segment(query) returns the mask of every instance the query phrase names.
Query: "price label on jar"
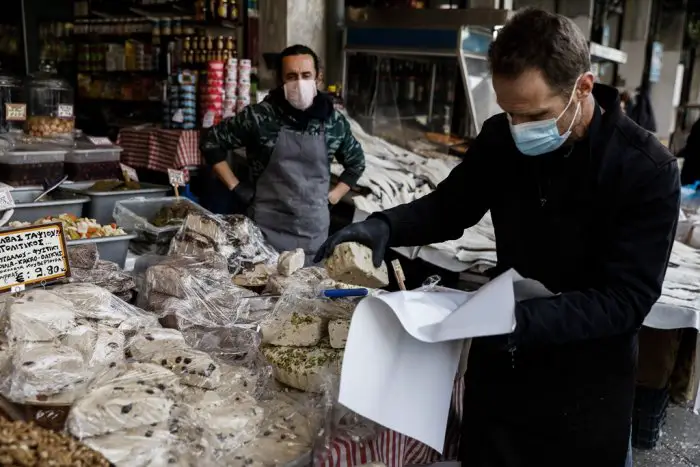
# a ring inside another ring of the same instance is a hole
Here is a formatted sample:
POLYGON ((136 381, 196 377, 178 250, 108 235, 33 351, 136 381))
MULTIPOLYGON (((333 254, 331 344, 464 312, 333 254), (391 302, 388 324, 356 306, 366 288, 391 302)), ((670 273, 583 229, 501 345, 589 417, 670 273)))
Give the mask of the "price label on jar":
POLYGON ((56 223, 9 230, 0 232, 0 292, 17 291, 21 290, 21 286, 28 286, 34 284, 41 284, 54 280, 70 276, 70 269, 67 256, 67 249, 61 223, 56 223))
POLYGON ((109 138, 105 137, 93 137, 87 136, 88 140, 94 145, 99 146, 111 146, 112 144, 111 140, 109 138))
POLYGON ((138 179, 138 175, 135 169, 129 166, 124 164, 120 164, 121 169, 123 174, 126 181, 132 181, 136 182, 140 179, 138 179))
POLYGON ((61 118, 72 118, 73 116, 73 105, 63 104, 59 104, 58 107, 58 117, 61 118))
POLYGON ((168 169, 168 173, 170 184, 175 187, 182 186, 186 185, 185 177, 185 172, 180 170, 168 169))
POLYGON ((5 117, 7 121, 26 121, 26 104, 10 103, 5 103, 5 117))

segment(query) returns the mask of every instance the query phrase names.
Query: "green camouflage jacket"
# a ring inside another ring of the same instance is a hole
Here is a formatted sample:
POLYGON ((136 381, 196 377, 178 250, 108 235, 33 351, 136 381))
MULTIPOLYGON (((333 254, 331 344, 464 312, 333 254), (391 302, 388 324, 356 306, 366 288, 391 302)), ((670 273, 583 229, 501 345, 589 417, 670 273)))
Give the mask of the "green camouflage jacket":
MULTIPOLYGON (((226 159, 226 151, 245 148, 250 172, 251 182, 255 183, 266 167, 274 149, 281 128, 287 128, 296 131, 301 131, 316 135, 320 134, 322 120, 317 118, 297 118, 298 114, 285 108, 279 97, 270 96, 261 103, 250 105, 234 116, 219 123, 204 134, 200 146, 204 158, 209 165, 213 165, 226 159)), ((326 113, 327 117, 323 123, 328 152, 329 171, 331 163, 335 157, 345 168, 339 180, 353 187, 365 170, 365 157, 361 146, 353 136, 347 119, 331 106, 326 113)))

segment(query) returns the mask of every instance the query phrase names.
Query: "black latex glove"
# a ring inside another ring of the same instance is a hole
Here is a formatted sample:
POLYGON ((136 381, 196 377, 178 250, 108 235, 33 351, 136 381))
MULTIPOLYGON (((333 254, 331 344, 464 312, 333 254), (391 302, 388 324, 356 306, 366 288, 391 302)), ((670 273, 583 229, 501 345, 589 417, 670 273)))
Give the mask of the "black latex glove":
POLYGON ((343 243, 352 242, 356 242, 366 246, 372 250, 373 262, 375 267, 379 267, 383 261, 389 240, 390 236, 390 226, 385 220, 379 217, 374 217, 361 222, 349 225, 328 238, 318 251, 314 259, 314 263, 318 263, 331 256, 336 246, 343 243))
POLYGON ((245 206, 249 206, 252 202, 255 194, 254 188, 247 184, 241 181, 233 188, 232 192, 245 206))

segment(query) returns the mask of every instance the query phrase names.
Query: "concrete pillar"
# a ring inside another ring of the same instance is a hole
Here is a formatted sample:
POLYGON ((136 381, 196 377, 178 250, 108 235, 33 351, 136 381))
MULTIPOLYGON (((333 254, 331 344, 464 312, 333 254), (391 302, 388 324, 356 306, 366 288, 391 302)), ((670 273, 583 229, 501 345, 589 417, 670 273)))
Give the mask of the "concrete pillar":
POLYGON ((658 39, 664 46, 662 66, 659 82, 653 84, 651 95, 652 105, 655 113, 657 128, 657 136, 662 140, 668 139, 675 125, 675 118, 676 110, 673 106, 673 97, 677 71, 677 66, 680 62, 685 28, 685 11, 667 11, 662 14, 658 39))
MULTIPOLYGON (((278 53, 289 45, 298 44, 307 45, 317 53, 321 60, 321 67, 325 66, 326 46, 326 0, 264 0, 260 5, 259 49, 261 54, 268 53, 278 53)), ((259 73, 261 88, 273 88, 276 84, 275 74, 265 66, 264 60, 260 59, 259 73)))
POLYGON ((641 83, 645 65, 646 57, 646 51, 650 20, 653 0, 626 0, 625 5, 625 13, 622 33, 621 50, 628 55, 627 62, 618 66, 618 74, 624 81, 624 88, 632 93, 641 83))

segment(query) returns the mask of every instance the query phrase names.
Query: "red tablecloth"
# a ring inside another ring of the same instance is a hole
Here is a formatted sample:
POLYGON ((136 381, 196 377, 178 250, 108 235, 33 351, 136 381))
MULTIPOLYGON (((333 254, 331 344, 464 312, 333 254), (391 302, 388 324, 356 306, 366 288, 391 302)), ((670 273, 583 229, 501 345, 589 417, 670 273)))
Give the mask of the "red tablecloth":
POLYGON ((337 439, 332 443, 330 451, 322 464, 323 467, 348 467, 373 462, 382 462, 388 467, 402 467, 410 465, 418 465, 431 464, 436 462, 457 459, 462 413, 462 399, 464 388, 463 380, 459 380, 454 387, 451 411, 448 423, 445 449, 441 455, 426 445, 413 439, 390 430, 383 431, 377 438, 361 443, 354 442, 348 439, 337 439))
POLYGON ((199 130, 176 130, 148 128, 144 129, 127 128, 120 131, 118 143, 123 149, 121 156, 122 163, 137 168, 148 169, 166 173, 168 168, 177 169, 202 165, 203 161, 198 148, 199 142, 199 130))

